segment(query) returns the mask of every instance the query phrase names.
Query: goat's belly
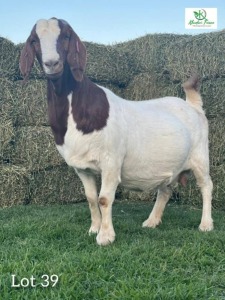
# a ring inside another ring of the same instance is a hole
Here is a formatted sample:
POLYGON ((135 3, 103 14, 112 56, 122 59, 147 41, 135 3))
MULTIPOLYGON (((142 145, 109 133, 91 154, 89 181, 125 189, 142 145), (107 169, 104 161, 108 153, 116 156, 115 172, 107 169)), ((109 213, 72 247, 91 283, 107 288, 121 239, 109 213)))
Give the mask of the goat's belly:
POLYGON ((164 185, 168 185, 175 179, 177 174, 172 172, 172 171, 159 172, 154 174, 152 174, 152 170, 146 171, 148 170, 144 170, 140 171, 135 170, 131 173, 127 173, 129 172, 123 173, 121 175, 121 185, 126 188, 132 190, 141 191, 152 190, 159 187, 160 186, 164 185))
POLYGON ((136 165, 133 169, 129 167, 129 170, 122 170, 121 177, 121 185, 128 189, 132 190, 141 191, 152 190, 157 188, 161 186, 167 186, 174 182, 177 178, 181 171, 188 169, 187 164, 180 164, 175 168, 157 167, 153 167, 152 165, 140 167, 136 165))
POLYGON ((122 185, 129 189, 142 190, 148 190, 156 188, 162 185, 170 185, 176 178, 180 172, 188 168, 189 159, 192 147, 191 137, 188 130, 180 121, 169 116, 166 115, 161 121, 152 116, 151 120, 144 123, 140 123, 138 128, 134 127, 131 135, 129 135, 127 149, 122 168, 121 177, 122 185))
POLYGON ((121 184, 125 187, 129 189, 136 190, 151 190, 163 185, 169 185, 176 179, 180 172, 186 169, 189 169, 190 145, 181 144, 178 140, 176 146, 172 150, 171 147, 169 152, 166 146, 159 148, 154 146, 144 147, 145 151, 143 151, 137 147, 138 151, 134 150, 127 154, 124 161, 121 172, 121 184), (145 150, 149 149, 149 151, 145 150))
POLYGON ((179 174, 184 170, 189 169, 189 156, 188 154, 181 157, 169 157, 156 160, 146 159, 145 161, 140 158, 134 159, 131 161, 125 161, 122 168, 121 177, 121 184, 126 188, 133 190, 139 190, 143 191, 150 190, 157 188, 164 185, 169 185, 174 182, 179 174))

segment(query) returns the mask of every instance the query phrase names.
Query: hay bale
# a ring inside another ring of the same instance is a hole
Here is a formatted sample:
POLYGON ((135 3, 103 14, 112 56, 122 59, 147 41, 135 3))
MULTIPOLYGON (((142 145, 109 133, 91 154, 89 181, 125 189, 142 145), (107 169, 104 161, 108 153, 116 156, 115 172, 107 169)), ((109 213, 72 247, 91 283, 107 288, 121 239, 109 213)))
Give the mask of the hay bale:
POLYGON ((1 37, 0 38, 0 51, 1 55, 0 64, 0 78, 4 78, 3 77, 11 79, 15 79, 16 77, 17 72, 18 56, 17 48, 16 47, 12 42, 5 38, 1 37))
POLYGON ((225 205, 224 201, 225 197, 225 163, 215 167, 213 166, 211 169, 211 175, 214 187, 213 188, 213 197, 212 204, 214 208, 219 208, 217 209, 225 210, 225 205))
POLYGON ((32 179, 30 182, 30 197, 31 203, 41 204, 74 202, 78 202, 83 201, 86 199, 82 183, 76 174, 74 169, 69 167, 65 165, 54 168, 33 173, 32 179))
POLYGON ((11 155, 13 164, 25 166, 27 169, 32 171, 46 169, 46 168, 59 165, 63 163, 63 161, 56 148, 52 132, 50 127, 39 126, 37 127, 28 126, 26 127, 19 127, 15 129, 15 135, 14 150, 11 155))
POLYGON ((0 98, 0 114, 1 118, 3 117, 7 119, 12 119, 13 115, 14 106, 15 106, 13 94, 14 87, 14 83, 6 78, 0 78, 0 91, 1 89, 0 98))
POLYGON ((85 43, 87 50, 87 60, 86 75, 91 79, 99 83, 105 83, 107 82, 121 86, 126 85, 131 77, 132 70, 129 64, 130 63, 129 59, 125 53, 122 48, 118 48, 117 45, 108 46, 99 44, 91 43, 85 43))
POLYGON ((14 134, 14 130, 12 117, 13 113, 14 106, 13 105, 13 97, 12 92, 13 88, 13 84, 10 80, 2 78, 0 78, 0 91, 1 89, 0 98, 0 160, 4 162, 8 162, 11 151, 10 149, 12 145, 14 134))
POLYGON ((47 105, 47 82, 44 80, 37 80, 33 79, 28 81, 25 85, 22 85, 20 81, 15 82, 12 93, 13 93, 14 102, 13 119, 16 126, 30 126, 47 125, 49 124, 48 119, 47 110, 48 112, 47 105))
POLYGON ((0 87, 1 91, 0 98, 0 114, 12 120, 14 126, 21 126, 44 125, 48 125, 47 106, 47 84, 45 80, 32 80, 28 81, 25 85, 22 85, 22 81, 17 81, 13 82, 7 79, 0 78, 0 87))
POLYGON ((2 162, 3 163, 9 163, 11 160, 11 155, 13 147, 14 133, 14 129, 11 120, 3 117, 0 117, 0 166, 2 162))
POLYGON ((19 166, 5 165, 1 165, 0 174, 0 205, 1 207, 5 207, 14 205, 19 204, 24 204, 27 202, 29 191, 29 173, 27 169, 23 167, 19 166))
POLYGON ((203 99, 204 107, 205 113, 206 111, 207 118, 211 119, 212 118, 225 117, 225 99, 224 95, 225 87, 225 82, 224 78, 217 78, 215 79, 203 80, 201 84, 201 88, 200 91, 203 99))
MULTIPOLYGON (((99 85, 110 90, 111 91, 115 94, 123 98, 124 98, 124 90, 125 92, 124 88, 120 88, 120 87, 114 84, 108 83, 103 83, 99 85)), ((98 84, 97 81, 96 83, 98 84)))
POLYGON ((139 38, 123 43, 116 45, 117 49, 123 52, 125 56, 128 60, 129 65, 129 69, 128 71, 131 77, 140 73, 162 74, 166 72, 165 68, 165 64, 166 58, 164 53, 167 48, 170 47, 177 41, 185 39, 189 36, 186 35, 168 34, 149 34, 139 38))
POLYGON ((206 33, 187 37, 179 39, 178 40, 168 44, 164 51, 164 55, 165 59, 164 64, 164 69, 169 75, 172 81, 177 81, 175 80, 184 81, 191 74, 195 72, 201 76, 201 78, 213 78, 225 75, 225 71, 224 67, 225 61, 224 51, 225 47, 225 41, 224 36, 225 30, 218 32, 206 33))
POLYGON ((209 120, 209 147, 210 165, 214 167, 216 167, 225 164, 225 119, 223 118, 216 118, 218 119, 209 120))
POLYGON ((145 100, 157 98, 167 96, 177 96, 179 97, 182 92, 182 89, 181 84, 172 84, 166 78, 161 76, 159 77, 153 74, 147 73, 141 73, 133 78, 124 91, 124 95, 126 99, 137 100, 145 100))

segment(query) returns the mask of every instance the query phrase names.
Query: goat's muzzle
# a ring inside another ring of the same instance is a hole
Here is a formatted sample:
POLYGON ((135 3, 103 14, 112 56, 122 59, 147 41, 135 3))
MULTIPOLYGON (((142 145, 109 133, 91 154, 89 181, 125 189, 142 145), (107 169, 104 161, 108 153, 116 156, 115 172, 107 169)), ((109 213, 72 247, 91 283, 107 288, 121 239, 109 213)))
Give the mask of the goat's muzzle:
POLYGON ((48 60, 50 61, 43 62, 43 69, 47 77, 51 79, 56 79, 60 77, 62 75, 63 71, 63 65, 62 61, 58 60, 48 60))

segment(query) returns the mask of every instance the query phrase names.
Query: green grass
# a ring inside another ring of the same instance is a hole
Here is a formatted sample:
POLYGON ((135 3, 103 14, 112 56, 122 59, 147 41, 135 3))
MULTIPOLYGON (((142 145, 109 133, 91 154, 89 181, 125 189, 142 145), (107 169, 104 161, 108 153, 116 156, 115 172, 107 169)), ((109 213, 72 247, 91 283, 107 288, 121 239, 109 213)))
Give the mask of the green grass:
POLYGON ((90 217, 87 203, 69 205, 39 206, 26 206, 14 207, 0 210, 0 299, 30 300, 57 299, 71 300, 76 299, 118 299, 122 300, 175 299, 225 299, 225 212, 214 211, 215 231, 204 233, 198 231, 201 215, 201 210, 175 205, 169 205, 166 209, 163 219, 163 223, 156 229, 142 229, 141 224, 148 216, 153 204, 140 202, 115 202, 113 213, 114 225, 117 236, 115 243, 106 247, 98 247, 95 241, 95 236, 89 236, 90 217), (11 277, 12 273, 16 275, 17 284, 24 277, 30 278, 33 274, 36 280, 37 287, 11 287, 12 282, 11 277), (50 286, 45 288, 40 285, 45 281, 40 277, 44 274, 50 275, 55 274, 59 276, 59 280, 55 287, 50 286))

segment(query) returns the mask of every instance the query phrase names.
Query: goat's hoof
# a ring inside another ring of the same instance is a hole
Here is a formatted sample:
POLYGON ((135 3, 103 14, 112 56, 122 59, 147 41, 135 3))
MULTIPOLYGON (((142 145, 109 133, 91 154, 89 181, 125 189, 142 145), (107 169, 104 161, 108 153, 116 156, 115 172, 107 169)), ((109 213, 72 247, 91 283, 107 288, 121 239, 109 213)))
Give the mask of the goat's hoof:
POLYGON ((154 228, 160 224, 161 223, 161 219, 154 218, 154 220, 152 217, 151 219, 147 219, 147 220, 143 222, 142 227, 154 228))
POLYGON ((204 232, 211 231, 212 231, 214 227, 213 224, 213 220, 210 220, 208 221, 201 222, 200 226, 199 224, 199 230, 204 232))
POLYGON ((89 235, 96 234, 98 234, 100 227, 99 225, 91 225, 90 229, 89 230, 89 235))
POLYGON ((110 244, 114 242, 115 238, 115 234, 114 230, 113 232, 104 232, 104 233, 100 231, 97 236, 96 238, 97 242, 98 245, 105 246, 110 244))

